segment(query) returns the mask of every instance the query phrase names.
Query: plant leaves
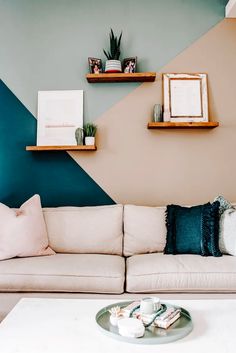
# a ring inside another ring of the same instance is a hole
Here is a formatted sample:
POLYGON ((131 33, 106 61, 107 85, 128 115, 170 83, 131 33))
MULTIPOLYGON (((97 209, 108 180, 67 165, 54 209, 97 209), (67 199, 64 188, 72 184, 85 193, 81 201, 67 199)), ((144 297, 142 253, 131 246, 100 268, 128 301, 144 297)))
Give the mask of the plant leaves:
POLYGON ((109 60, 109 53, 107 53, 103 48, 103 51, 108 60, 109 60))
POLYGON ((111 27, 110 35, 109 33, 110 45, 110 52, 103 50, 104 53, 108 60, 118 60, 120 56, 120 47, 122 35, 122 32, 121 32, 118 40, 116 36, 115 36, 113 31, 111 27))
POLYGON ((118 48, 120 48, 121 40, 122 36, 122 32, 121 32, 119 37, 118 44, 118 48))

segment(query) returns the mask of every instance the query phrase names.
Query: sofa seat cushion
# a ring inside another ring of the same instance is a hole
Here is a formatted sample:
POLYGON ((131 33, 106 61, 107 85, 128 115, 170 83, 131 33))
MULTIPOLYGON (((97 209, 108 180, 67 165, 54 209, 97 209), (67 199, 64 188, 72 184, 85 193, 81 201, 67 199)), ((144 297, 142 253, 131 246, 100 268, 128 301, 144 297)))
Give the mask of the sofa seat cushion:
POLYGON ((21 292, 35 291, 42 292, 78 292, 101 293, 122 293, 124 289, 125 260, 120 256, 112 255, 82 254, 55 254, 57 255, 44 257, 16 258, 0 262, 0 291, 21 292))
POLYGON ((207 292, 211 291, 228 292, 236 292, 236 257, 225 255, 220 258, 210 257, 203 257, 199 255, 166 255, 159 253, 154 254, 135 255, 127 259, 127 275, 126 290, 129 292, 159 292, 163 291, 184 292, 207 292))

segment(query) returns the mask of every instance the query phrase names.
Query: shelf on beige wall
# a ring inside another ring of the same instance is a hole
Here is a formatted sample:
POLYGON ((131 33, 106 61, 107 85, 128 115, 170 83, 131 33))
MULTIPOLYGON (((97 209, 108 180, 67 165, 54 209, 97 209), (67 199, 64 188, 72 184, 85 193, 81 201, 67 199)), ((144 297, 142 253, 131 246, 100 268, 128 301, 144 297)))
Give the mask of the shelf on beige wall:
POLYGON ((179 128, 188 129, 211 129, 219 126, 219 122, 149 122, 147 128, 150 129, 181 129, 179 128))

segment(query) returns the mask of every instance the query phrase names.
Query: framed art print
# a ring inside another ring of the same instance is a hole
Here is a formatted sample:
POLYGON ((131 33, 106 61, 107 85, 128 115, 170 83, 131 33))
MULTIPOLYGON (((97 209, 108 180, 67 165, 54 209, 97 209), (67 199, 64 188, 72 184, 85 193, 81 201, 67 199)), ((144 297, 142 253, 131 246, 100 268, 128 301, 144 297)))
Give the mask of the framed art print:
POLYGON ((39 146, 76 145, 75 130, 79 127, 83 127, 83 90, 68 90, 66 91, 38 91, 38 110, 37 133, 37 145, 39 146))
POLYGON ((177 122, 208 122, 208 103, 207 80, 207 75, 202 73, 198 74, 180 74, 168 73, 163 75, 163 81, 164 103, 164 121, 177 122))

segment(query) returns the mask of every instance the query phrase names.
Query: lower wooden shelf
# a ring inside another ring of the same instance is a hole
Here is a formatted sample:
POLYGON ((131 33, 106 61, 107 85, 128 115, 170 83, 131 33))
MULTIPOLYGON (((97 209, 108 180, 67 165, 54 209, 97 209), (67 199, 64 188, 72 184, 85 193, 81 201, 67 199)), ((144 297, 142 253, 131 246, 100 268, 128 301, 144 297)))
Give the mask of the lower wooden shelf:
POLYGON ((191 128, 210 129, 220 126, 218 122, 174 122, 149 122, 147 127, 149 128, 147 129, 173 129, 182 128, 187 129, 191 128))
POLYGON ((88 146, 86 145, 69 145, 67 146, 26 146, 26 151, 96 151, 97 149, 97 147, 93 145, 88 146))

